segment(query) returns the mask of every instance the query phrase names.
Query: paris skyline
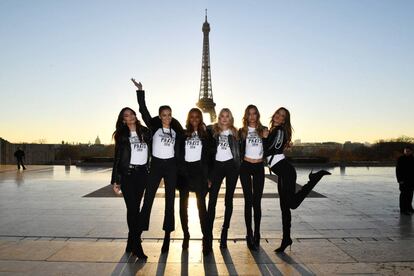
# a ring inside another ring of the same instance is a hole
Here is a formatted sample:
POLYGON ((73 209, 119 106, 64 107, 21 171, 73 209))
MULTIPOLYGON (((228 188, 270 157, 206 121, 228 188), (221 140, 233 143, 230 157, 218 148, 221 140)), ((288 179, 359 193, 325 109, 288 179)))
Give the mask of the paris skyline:
MULTIPOLYGON (((4 43, 0 44, 0 119, 0 136, 12 142, 30 142, 43 138, 49 143, 58 143, 63 140, 86 143, 98 134, 103 144, 110 144, 117 115, 122 107, 129 106, 138 112, 134 87, 129 79, 133 77, 142 82, 147 94, 147 104, 154 117, 160 104, 170 104, 175 117, 184 125, 187 111, 197 103, 200 83, 204 13, 206 7, 211 30, 210 37, 212 88, 217 111, 226 106, 234 112, 236 126, 240 127, 244 108, 251 103, 258 106, 265 125, 276 108, 283 105, 291 111, 294 134, 293 139, 300 139, 304 142, 336 141, 374 142, 378 140, 414 135, 413 89, 414 55, 414 20, 411 15, 414 5, 412 1, 300 1, 293 3, 277 1, 238 1, 150 2, 126 1, 122 4, 109 2, 43 1, 1 1, 0 6, 0 34, 4 43)), ((209 122, 209 115, 204 113, 204 119, 209 122)))

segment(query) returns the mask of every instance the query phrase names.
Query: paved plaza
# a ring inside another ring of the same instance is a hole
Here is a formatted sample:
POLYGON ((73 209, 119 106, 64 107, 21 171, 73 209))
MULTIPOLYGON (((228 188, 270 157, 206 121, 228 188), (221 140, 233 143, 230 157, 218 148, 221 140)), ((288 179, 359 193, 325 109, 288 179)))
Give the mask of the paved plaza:
MULTIPOLYGON (((243 212, 244 204, 241 187, 238 182, 234 203, 234 210, 229 231, 229 249, 220 251, 218 240, 214 241, 214 254, 203 258, 201 250, 201 235, 195 197, 190 198, 189 207, 190 249, 182 251, 181 244, 183 236, 180 225, 177 199, 175 213, 176 231, 172 233, 172 243, 168 254, 160 254, 163 234, 161 229, 164 209, 163 191, 161 187, 155 201, 151 218, 150 231, 143 233, 143 248, 149 257, 146 263, 136 261, 124 253, 127 231, 124 200, 110 192, 109 184, 111 168, 84 168, 57 166, 29 166, 25 172, 16 172, 15 166, 0 166, 0 274, 69 275, 205 275, 331 275, 335 274, 414 275, 414 234, 412 226, 413 216, 400 216, 398 206, 398 189, 392 167, 372 167, 330 168, 332 175, 325 178, 316 186, 315 191, 298 209, 292 211, 292 236, 294 241, 291 250, 287 249, 286 254, 276 255, 273 251, 281 242, 281 217, 276 186, 273 176, 267 176, 262 204, 262 239, 260 251, 254 252, 249 251, 244 240, 245 232, 243 212)), ((224 212, 224 199, 220 197, 217 204, 217 215, 214 230, 215 239, 219 238, 224 212)), ((298 168, 298 183, 305 183, 311 168, 298 168)))

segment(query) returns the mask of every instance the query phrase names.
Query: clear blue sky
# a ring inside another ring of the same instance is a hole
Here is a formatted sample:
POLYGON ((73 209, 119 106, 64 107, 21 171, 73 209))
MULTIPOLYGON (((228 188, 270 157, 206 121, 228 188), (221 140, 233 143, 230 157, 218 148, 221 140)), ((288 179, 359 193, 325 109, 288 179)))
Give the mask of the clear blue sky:
POLYGON ((134 89, 129 79, 133 77, 142 82, 147 93, 147 102, 154 116, 160 104, 171 104, 173 115, 183 123, 187 112, 197 102, 200 79, 202 40, 201 26, 204 20, 204 9, 208 8, 208 16, 211 27, 210 40, 213 93, 217 108, 228 107, 233 111, 239 127, 244 107, 251 103, 258 105, 265 123, 277 107, 284 106, 291 110, 295 138, 304 141, 368 141, 405 135, 414 136, 414 77, 414 1, 365 0, 285 1, 118 1, 26 1, 0 0, 0 136, 12 142, 29 142, 44 138, 49 143, 64 141, 84 142, 93 141, 98 134, 104 143, 110 143, 116 117, 122 107, 129 106, 138 111, 134 89))

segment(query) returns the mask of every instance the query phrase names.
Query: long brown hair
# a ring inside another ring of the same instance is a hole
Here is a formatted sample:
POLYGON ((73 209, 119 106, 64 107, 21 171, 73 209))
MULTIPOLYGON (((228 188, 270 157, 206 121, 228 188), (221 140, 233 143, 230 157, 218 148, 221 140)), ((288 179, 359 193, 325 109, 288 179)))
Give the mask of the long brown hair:
POLYGON ((285 117, 285 121, 283 125, 282 126, 286 132, 287 134, 287 145, 290 145, 292 136, 293 129, 291 124, 290 113, 285 107, 280 107, 275 111, 270 120, 269 127, 270 125, 270 130, 268 131, 272 131, 276 126, 274 124, 273 119, 278 112, 282 110, 285 111, 286 116, 285 117))
POLYGON ((203 121, 203 116, 201 111, 197 108, 192 108, 188 113, 186 121, 186 130, 185 134, 187 137, 191 137, 192 134, 195 130, 191 124, 190 122, 190 118, 192 113, 197 113, 197 114, 200 118, 200 122, 198 126, 197 127, 197 132, 199 137, 205 137, 207 133, 206 130, 205 125, 203 121))
MULTIPOLYGON (((116 129, 111 137, 115 140, 116 144, 118 142, 120 137, 123 136, 128 137, 130 136, 130 132, 128 126, 124 123, 123 119, 124 113, 127 110, 131 111, 136 117, 136 112, 132 109, 128 107, 124 107, 120 112, 117 119, 116 124, 116 129)), ((135 122, 137 135, 141 141, 142 139, 142 126, 137 117, 135 122)))
POLYGON ((263 136, 264 126, 261 124, 260 119, 260 114, 258 108, 254 105, 251 104, 246 107, 242 121, 243 126, 241 130, 241 134, 244 140, 247 137, 249 122, 248 123, 249 111, 252 109, 254 109, 257 115, 256 128, 256 132, 258 133, 259 137, 263 138, 263 136))
POLYGON ((228 113, 229 115, 230 121, 229 130, 231 131, 233 136, 237 139, 238 139, 237 130, 234 126, 234 118, 231 111, 227 108, 223 108, 219 113, 217 122, 213 125, 213 130, 214 136, 218 136, 222 130, 222 126, 220 124, 220 116, 224 113, 228 113))

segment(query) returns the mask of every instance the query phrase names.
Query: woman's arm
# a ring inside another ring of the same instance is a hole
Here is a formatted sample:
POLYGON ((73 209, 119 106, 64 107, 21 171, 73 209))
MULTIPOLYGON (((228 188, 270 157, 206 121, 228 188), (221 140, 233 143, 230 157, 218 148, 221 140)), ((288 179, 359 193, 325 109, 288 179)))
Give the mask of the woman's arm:
POLYGON ((142 118, 147 126, 147 127, 151 129, 152 128, 151 123, 152 118, 150 114, 146 105, 145 98, 145 92, 143 89, 141 82, 136 83, 135 79, 131 78, 131 80, 137 88, 137 99, 139 106, 139 111, 141 114, 142 118))
POLYGON ((111 184, 115 186, 113 188, 115 192, 115 193, 119 193, 120 186, 121 176, 118 170, 118 166, 119 166, 121 151, 118 142, 115 142, 115 150, 113 166, 111 180, 111 184))

